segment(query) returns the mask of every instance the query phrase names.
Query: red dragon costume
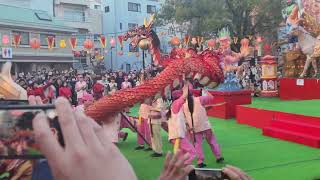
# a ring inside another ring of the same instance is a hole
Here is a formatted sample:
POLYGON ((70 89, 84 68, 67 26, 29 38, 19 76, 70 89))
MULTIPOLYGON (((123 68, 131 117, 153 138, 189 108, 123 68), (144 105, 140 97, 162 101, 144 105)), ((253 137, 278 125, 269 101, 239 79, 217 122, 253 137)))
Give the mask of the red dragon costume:
POLYGON ((127 32, 124 36, 124 40, 132 39, 131 43, 133 46, 137 46, 141 40, 147 39, 150 42, 149 49, 153 57, 153 63, 164 68, 165 68, 159 75, 152 79, 146 81, 141 85, 131 89, 126 89, 118 91, 112 95, 104 97, 86 109, 86 114, 94 119, 98 121, 108 121, 112 115, 112 114, 120 112, 124 109, 132 106, 137 103, 142 102, 145 98, 155 96, 158 92, 162 92, 169 86, 171 87, 175 80, 180 79, 184 76, 193 76, 197 74, 198 78, 202 76, 202 84, 214 87, 223 81, 224 77, 222 68, 220 66, 220 56, 212 51, 208 50, 198 53, 195 50, 186 48, 187 49, 179 48, 173 49, 170 55, 162 58, 160 52, 160 41, 156 33, 152 29, 154 19, 153 15, 149 22, 141 26, 127 32))

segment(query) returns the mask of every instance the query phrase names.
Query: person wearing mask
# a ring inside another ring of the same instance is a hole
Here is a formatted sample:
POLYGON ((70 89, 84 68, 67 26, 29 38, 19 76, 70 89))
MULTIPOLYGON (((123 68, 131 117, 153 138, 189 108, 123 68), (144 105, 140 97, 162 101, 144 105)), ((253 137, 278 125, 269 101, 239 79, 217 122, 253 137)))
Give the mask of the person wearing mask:
POLYGON ((112 81, 108 84, 110 88, 110 93, 108 94, 113 94, 114 93, 118 90, 116 80, 115 82, 115 78, 112 77, 111 80, 112 81))
POLYGON ((59 95, 60 97, 64 97, 70 101, 71 103, 72 101, 72 93, 70 87, 69 87, 67 82, 65 80, 62 84, 62 86, 60 86, 59 91, 59 95))
POLYGON ((109 84, 109 82, 107 78, 107 74, 106 73, 103 77, 102 75, 102 79, 97 82, 101 84, 104 86, 104 93, 103 94, 104 96, 107 95, 110 90, 110 88, 108 84, 109 84))
POLYGON ((77 101, 79 105, 83 104, 83 96, 86 94, 87 86, 86 80, 85 82, 82 74, 79 74, 78 76, 78 80, 75 85, 76 92, 77 96, 77 101))
POLYGON ((128 76, 125 76, 124 81, 123 83, 122 81, 121 88, 121 89, 125 89, 132 88, 132 85, 129 81, 128 76))
POLYGON ((186 100, 183 106, 183 110, 186 118, 189 129, 190 129, 191 139, 195 138, 195 146, 198 158, 198 167, 201 168, 207 167, 204 163, 204 155, 202 147, 203 137, 205 137, 207 141, 210 146, 213 153, 216 157, 216 162, 221 164, 224 160, 221 153, 220 147, 212 131, 210 122, 209 122, 205 106, 212 104, 213 97, 210 93, 206 93, 208 96, 194 97, 192 92, 193 90, 192 84, 188 82, 188 95, 186 100))

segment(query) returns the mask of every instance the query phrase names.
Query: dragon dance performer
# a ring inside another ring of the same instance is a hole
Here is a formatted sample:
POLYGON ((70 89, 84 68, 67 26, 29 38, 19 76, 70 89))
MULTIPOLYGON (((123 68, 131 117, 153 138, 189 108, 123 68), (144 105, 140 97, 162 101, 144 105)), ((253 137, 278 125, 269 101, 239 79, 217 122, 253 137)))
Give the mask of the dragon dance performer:
POLYGON ((174 152, 176 152, 178 148, 183 154, 189 153, 189 158, 186 162, 186 164, 192 164, 193 159, 196 157, 196 151, 192 145, 188 140, 186 137, 186 120, 185 116, 183 112, 183 105, 188 95, 188 88, 189 87, 185 86, 182 92, 179 90, 174 91, 172 94, 173 98, 173 102, 170 110, 168 116, 169 118, 168 123, 168 127, 169 133, 168 131, 169 140, 174 146, 174 152))
MULTIPOLYGON (((205 137, 207 142, 210 146, 213 153, 216 157, 216 163, 220 163, 224 161, 224 158, 222 157, 220 147, 211 128, 211 125, 208 119, 207 113, 205 107, 206 106, 211 104, 213 100, 213 96, 210 93, 206 92, 207 96, 194 97, 192 93, 189 93, 188 96, 187 100, 184 104, 183 109, 188 125, 188 126, 192 128, 192 132, 191 133, 195 132, 195 146, 198 158, 198 167, 201 168, 206 167, 206 164, 204 164, 204 159, 205 159, 202 147, 203 137, 205 137), (191 113, 189 107, 189 103, 194 105, 193 106, 193 110, 192 117, 194 118, 191 118, 191 113)), ((192 92, 193 88, 191 84, 189 86, 189 92, 192 92)))
POLYGON ((163 152, 162 151, 162 140, 161 131, 162 117, 162 113, 164 109, 164 103, 160 93, 158 93, 154 98, 153 102, 152 103, 152 107, 150 111, 150 115, 149 116, 151 120, 150 122, 151 124, 151 140, 152 148, 154 152, 155 153, 150 156, 155 157, 161 157, 163 152))
MULTIPOLYGON (((146 98, 148 99, 145 99, 144 103, 140 105, 139 113, 139 117, 137 127, 138 132, 143 135, 149 144, 151 144, 151 138, 150 125, 149 118, 151 107, 152 109, 151 102, 151 98, 146 98)), ((145 144, 144 140, 137 134, 137 139, 138 147, 135 148, 135 150, 141 150, 145 148, 144 146, 145 144)), ((144 150, 148 151, 150 151, 153 149, 149 147, 146 149, 144 150)))

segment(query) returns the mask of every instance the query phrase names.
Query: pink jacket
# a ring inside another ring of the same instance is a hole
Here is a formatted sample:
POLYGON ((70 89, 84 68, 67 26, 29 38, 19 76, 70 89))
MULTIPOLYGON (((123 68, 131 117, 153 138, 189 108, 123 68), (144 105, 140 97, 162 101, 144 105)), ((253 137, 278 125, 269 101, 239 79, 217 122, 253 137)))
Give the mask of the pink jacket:
POLYGON ((211 129, 211 125, 208 119, 207 113, 205 107, 205 106, 210 104, 212 101, 213 97, 209 96, 204 96, 200 97, 194 97, 194 109, 193 116, 194 128, 192 125, 191 113, 190 112, 188 107, 188 103, 187 100, 184 104, 183 110, 186 117, 187 122, 189 127, 192 128, 193 127, 196 133, 199 132, 205 131, 206 130, 211 129))
POLYGON ((183 108, 182 108, 185 101, 186 100, 182 97, 180 97, 180 98, 173 102, 171 109, 171 116, 168 121, 168 131, 169 129, 168 136, 169 140, 180 138, 185 138, 186 130, 186 123, 185 116, 183 112, 183 108))

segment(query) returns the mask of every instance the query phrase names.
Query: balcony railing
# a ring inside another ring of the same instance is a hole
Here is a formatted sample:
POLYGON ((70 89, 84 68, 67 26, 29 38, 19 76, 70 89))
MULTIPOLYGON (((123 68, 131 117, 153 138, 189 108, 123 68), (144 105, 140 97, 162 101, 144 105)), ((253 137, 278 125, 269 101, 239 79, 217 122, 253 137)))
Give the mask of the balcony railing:
POLYGON ((58 4, 69 4, 78 5, 85 6, 89 6, 89 2, 85 0, 55 0, 55 3, 58 4))

